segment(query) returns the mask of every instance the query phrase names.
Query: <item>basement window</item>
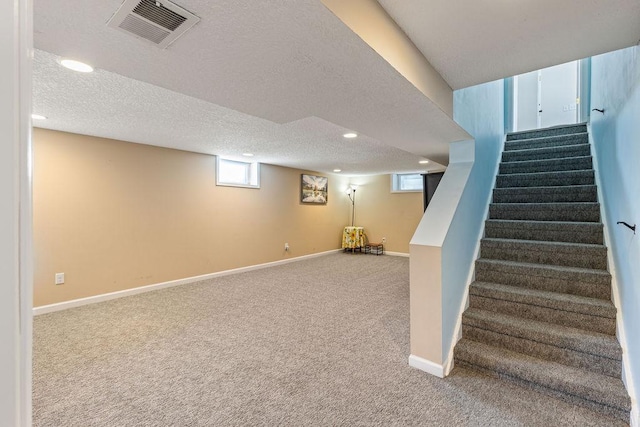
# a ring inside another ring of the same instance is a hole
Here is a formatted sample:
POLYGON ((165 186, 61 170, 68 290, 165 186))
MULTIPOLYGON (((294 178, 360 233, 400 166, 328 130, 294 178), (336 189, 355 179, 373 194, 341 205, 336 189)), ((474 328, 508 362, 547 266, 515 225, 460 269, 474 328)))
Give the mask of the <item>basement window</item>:
POLYGON ((392 192, 423 192, 423 179, 421 173, 399 173, 397 174, 392 174, 391 179, 392 183, 391 184, 392 192))
POLYGON ((246 162, 224 159, 216 155, 216 184, 220 186, 229 186, 249 188, 260 188, 260 165, 256 162, 246 162))

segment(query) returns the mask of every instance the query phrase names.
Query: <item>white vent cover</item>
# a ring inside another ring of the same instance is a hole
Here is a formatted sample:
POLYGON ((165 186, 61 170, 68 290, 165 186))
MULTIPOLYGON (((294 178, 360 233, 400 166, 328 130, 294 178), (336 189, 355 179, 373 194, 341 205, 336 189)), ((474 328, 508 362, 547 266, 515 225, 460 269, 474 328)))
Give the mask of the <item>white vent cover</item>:
POLYGON ((167 0, 126 0, 108 22, 108 26, 128 33, 164 49, 198 22, 200 18, 167 0))

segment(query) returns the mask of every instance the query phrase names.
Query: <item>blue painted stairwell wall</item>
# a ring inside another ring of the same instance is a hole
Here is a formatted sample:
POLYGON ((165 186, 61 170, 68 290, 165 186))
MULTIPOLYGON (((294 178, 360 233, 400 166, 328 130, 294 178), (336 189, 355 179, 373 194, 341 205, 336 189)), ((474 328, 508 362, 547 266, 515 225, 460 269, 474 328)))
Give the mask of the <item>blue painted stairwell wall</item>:
POLYGON ((609 248, 612 252, 620 298, 620 306, 627 346, 629 364, 636 394, 640 389, 640 47, 637 46, 593 57, 591 67, 591 108, 605 109, 605 113, 591 112, 592 136, 598 162, 602 199, 607 218, 610 237, 609 248), (617 220, 639 225, 635 235, 627 228, 616 224, 617 220))
POLYGON ((504 81, 500 80, 454 91, 454 120, 474 138, 475 152, 475 160, 469 178, 453 220, 453 225, 449 230, 443 251, 456 255, 442 258, 452 264, 443 266, 443 308, 443 351, 447 352, 453 343, 456 321, 460 313, 461 300, 464 295, 464 290, 468 284, 469 267, 473 265, 477 246, 485 217, 504 140, 504 81))

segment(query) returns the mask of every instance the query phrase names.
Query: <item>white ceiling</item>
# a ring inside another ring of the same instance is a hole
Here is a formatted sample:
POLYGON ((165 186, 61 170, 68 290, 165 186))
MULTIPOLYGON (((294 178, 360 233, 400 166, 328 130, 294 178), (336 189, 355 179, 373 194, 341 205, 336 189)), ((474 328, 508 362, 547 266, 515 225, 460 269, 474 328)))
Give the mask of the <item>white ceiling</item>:
POLYGON ((454 90, 523 73, 635 45, 640 41, 640 0, 456 0, 377 0, 454 90))
MULTIPOLYGON (((320 0, 250 0, 177 0, 178 4, 201 17, 200 23, 164 51, 106 26, 106 22, 121 4, 121 0, 84 1, 78 0, 34 0, 34 41, 37 49, 34 66, 34 111, 50 118, 38 126, 129 141, 233 157, 250 150, 258 161, 326 172, 339 168, 349 175, 425 170, 416 164, 423 156, 446 165, 448 159, 448 142, 469 138, 453 121, 321 4, 320 0), (77 74, 61 68, 54 62, 58 55, 87 61, 98 69, 94 74, 77 74), (345 140, 340 136, 349 129, 361 134, 356 140, 345 140)), ((600 1, 453 1, 383 0, 379 1, 454 89, 630 45, 640 39, 640 2, 619 0, 600 1), (543 8, 553 11, 550 15, 543 14, 543 8)))

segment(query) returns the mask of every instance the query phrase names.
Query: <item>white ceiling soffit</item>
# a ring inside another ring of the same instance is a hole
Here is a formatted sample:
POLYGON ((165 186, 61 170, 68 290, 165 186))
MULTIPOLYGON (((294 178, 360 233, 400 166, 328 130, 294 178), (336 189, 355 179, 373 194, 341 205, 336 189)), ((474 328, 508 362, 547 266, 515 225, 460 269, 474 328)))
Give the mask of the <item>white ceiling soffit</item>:
POLYGON ((319 117, 328 125, 353 130, 383 144, 391 145, 444 164, 448 163, 448 143, 468 138, 468 134, 384 60, 317 0, 298 0, 294 2, 258 1, 242 4, 236 0, 181 0, 179 5, 201 17, 200 23, 165 50, 156 49, 123 33, 108 28, 105 23, 120 5, 120 0, 93 2, 75 0, 39 1, 34 4, 34 41, 36 48, 62 56, 69 56, 88 62, 96 67, 269 121, 283 124, 319 117))
POLYGON ((126 0, 107 23, 109 27, 128 33, 163 49, 167 47, 197 23, 200 19, 195 15, 167 0, 126 0))
POLYGON ((76 73, 59 66, 54 55, 36 49, 33 67, 33 109, 49 119, 34 123, 39 127, 202 153, 219 155, 236 160, 246 160, 241 153, 250 152, 256 155, 250 160, 329 173, 338 167, 346 175, 365 175, 398 172, 420 172, 443 169, 442 165, 432 162, 427 165, 417 164, 421 157, 382 143, 363 134, 356 139, 346 140, 342 135, 352 129, 343 128, 316 117, 311 117, 284 124, 280 124, 248 115, 198 99, 99 69, 90 74, 76 73))
POLYGON ((640 39, 640 0, 522 0, 466 1, 444 0, 379 0, 379 2, 450 85, 454 89, 467 87, 635 45, 640 39))

